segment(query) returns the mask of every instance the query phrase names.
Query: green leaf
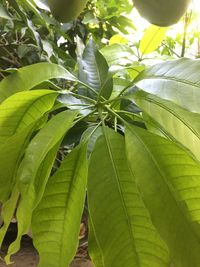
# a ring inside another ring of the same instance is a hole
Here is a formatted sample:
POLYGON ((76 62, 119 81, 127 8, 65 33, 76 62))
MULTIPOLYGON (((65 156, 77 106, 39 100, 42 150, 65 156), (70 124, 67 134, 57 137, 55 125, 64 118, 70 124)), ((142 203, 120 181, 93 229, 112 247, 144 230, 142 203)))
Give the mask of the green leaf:
MULTIPOLYGON (((37 174, 33 182, 29 184, 29 186, 21 188, 21 192, 20 199, 16 208, 17 212, 18 228, 18 235, 16 241, 11 244, 8 251, 8 256, 4 257, 7 264, 10 264, 10 257, 9 253, 15 253, 20 248, 21 236, 29 231, 30 231, 32 214, 33 210, 37 205, 41 199, 45 189, 46 184, 50 175, 51 170, 55 159, 60 142, 57 143, 48 153, 41 164, 37 172, 37 174), (24 214, 27 216, 24 218, 24 214)), ((4 232, 2 228, 2 233, 0 230, 0 234, 5 234, 5 230, 4 232)), ((18 194, 20 193, 18 187, 18 194)), ((10 212, 7 210, 5 211, 8 213, 10 212)), ((8 224, 8 217, 6 221, 8 224)), ((7 209, 10 207, 6 207, 7 209)), ((9 199, 8 202, 9 204, 9 199)))
POLYGON ((141 40, 139 48, 142 55, 150 53, 157 49, 159 45, 160 45, 164 38, 167 30, 168 29, 164 27, 160 27, 153 25, 151 25, 146 31, 144 35, 141 40))
POLYGON ((12 190, 12 186, 15 184, 16 180, 16 173, 25 149, 28 143, 31 134, 34 127, 34 123, 19 133, 16 134, 9 138, 5 143, 0 145, 0 152, 1 150, 0 157, 0 202, 5 202, 8 198, 12 190))
POLYGON ((35 91, 21 92, 17 93, 5 100, 0 106, 0 144, 6 142, 4 141, 14 134, 20 132, 31 124, 37 121, 48 111, 53 107, 55 100, 59 93, 49 90, 33 90, 35 91))
POLYGON ((60 95, 58 99, 59 102, 63 104, 67 107, 72 110, 79 110, 80 113, 84 115, 89 114, 91 111, 91 104, 95 105, 93 104, 95 103, 94 101, 90 101, 90 99, 84 99, 78 98, 67 92, 65 93, 60 95))
POLYGON ((0 153, 0 201, 6 201, 12 189, 12 185, 15 184, 16 176, 16 172, 20 163, 21 158, 27 145, 29 139, 32 132, 40 121, 44 114, 50 110, 53 106, 56 98, 58 94, 55 92, 47 90, 34 90, 36 91, 25 92, 21 92, 14 95, 10 97, 6 100, 0 105, 0 146, 2 153, 0 153))
POLYGON ((145 91, 158 96, 164 99, 173 101, 175 103, 191 111, 200 113, 200 75, 199 77, 200 62, 199 60, 195 60, 183 58, 181 59, 164 62, 151 67, 142 73, 138 78, 137 86, 141 89, 145 91))
POLYGON ((25 184, 29 182, 34 178, 37 171, 38 167, 50 149, 54 147, 60 139, 62 139, 64 135, 72 126, 74 120, 77 115, 78 111, 69 111, 69 110, 60 113, 52 118, 46 125, 45 127, 41 129, 39 133, 33 138, 26 151, 26 153, 21 165, 19 173, 20 181, 25 184))
POLYGON ((84 144, 77 147, 65 158, 57 172, 50 179, 48 183, 42 200, 34 212, 33 215, 32 225, 34 244, 40 255, 39 267, 62 267, 69 266, 76 252, 80 227, 80 223, 82 215, 86 192, 87 168, 86 145, 84 144))
POLYGON ((50 29, 50 27, 49 29, 48 24, 43 17, 40 12, 35 6, 35 5, 34 1, 30 0, 26 0, 20 1, 22 0, 16 0, 16 1, 20 7, 20 5, 24 6, 27 11, 32 11, 37 18, 41 25, 45 26, 49 31, 50 29))
POLYGON ((95 267, 103 267, 105 266, 103 261, 103 257, 101 253, 101 251, 97 243, 96 238, 95 236, 93 226, 90 218, 89 216, 88 224, 89 232, 88 241, 90 246, 89 247, 89 254, 95 267))
POLYGON ((125 138, 126 136, 126 148, 131 168, 136 178, 137 183, 146 205, 151 215, 154 224, 162 237, 167 244, 170 250, 172 264, 177 267, 190 267, 188 266, 198 267, 200 260, 200 229, 199 225, 200 219, 199 215, 200 207, 200 165, 181 148, 174 143, 166 139, 148 132, 145 130, 132 126, 126 129, 125 138))
POLYGON ((18 172, 18 176, 20 192, 21 193, 17 211, 18 230, 18 234, 17 238, 10 246, 6 258, 6 262, 9 263, 10 261, 10 256, 19 250, 21 237, 22 235, 27 233, 29 229, 31 221, 32 212, 42 196, 46 183, 47 183, 50 170, 48 167, 48 161, 44 158, 49 157, 48 153, 50 153, 50 159, 51 163, 56 151, 54 150, 62 139, 67 131, 69 130, 73 123, 73 121, 77 115, 77 111, 64 111, 53 117, 39 132, 31 141, 27 149, 24 157, 19 167, 18 172), (43 161, 46 167, 40 167, 43 161), (44 168, 46 174, 42 173, 44 168), (26 214, 26 218, 24 218, 24 214, 26 214), (36 186, 39 184, 41 186, 36 186), (51 151, 53 154, 52 156, 51 151))
POLYGON ((152 121, 158 129, 173 140, 175 139, 190 150, 195 156, 200 161, 200 114, 190 112, 169 101, 165 100, 145 92, 140 91, 135 94, 134 99, 139 107, 146 113, 148 114, 152 121))
POLYGON ((150 216, 143 202, 135 181, 135 179, 126 158, 124 137, 104 127, 104 135, 99 137, 97 141, 91 157, 89 168, 88 189, 88 198, 89 212, 93 230, 93 234, 90 237, 91 246, 98 244, 98 248, 90 248, 93 252, 92 258, 99 257, 99 253, 95 254, 95 250, 99 248, 102 259, 98 264, 97 259, 95 263, 97 267, 103 266, 108 267, 113 266, 118 267, 125 266, 136 267, 151 266, 160 267, 168 266, 168 252, 165 244, 162 240, 151 222, 150 216), (94 235, 95 240, 91 240, 94 235))
POLYGON ((96 45, 92 39, 90 39, 84 51, 83 52, 82 57, 79 61, 79 79, 93 89, 93 92, 90 91, 86 94, 86 90, 81 88, 78 90, 82 93, 81 94, 87 95, 91 97, 96 98, 98 94, 108 99, 110 96, 112 92, 112 80, 108 75, 108 65, 105 59, 102 54, 98 51, 96 45))
POLYGON ((8 97, 13 94, 17 92, 29 90, 47 80, 55 78, 61 78, 73 81, 77 81, 77 78, 61 66, 55 64, 44 62, 43 63, 39 63, 23 67, 17 70, 16 71, 5 78, 0 82, 0 102, 1 102, 8 97))
POLYGON ((116 34, 112 36, 109 41, 109 45, 116 44, 128 44, 129 40, 128 42, 128 39, 123 36, 119 34, 116 34))

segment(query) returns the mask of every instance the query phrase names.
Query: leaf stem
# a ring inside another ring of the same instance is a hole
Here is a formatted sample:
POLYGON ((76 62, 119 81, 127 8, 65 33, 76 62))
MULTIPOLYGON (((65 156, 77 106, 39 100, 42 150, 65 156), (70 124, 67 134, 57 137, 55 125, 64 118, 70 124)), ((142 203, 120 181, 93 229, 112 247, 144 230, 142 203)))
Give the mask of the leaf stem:
POLYGON ((110 108, 110 107, 106 106, 105 107, 110 113, 116 117, 125 124, 128 125, 128 123, 120 116, 114 111, 110 108))

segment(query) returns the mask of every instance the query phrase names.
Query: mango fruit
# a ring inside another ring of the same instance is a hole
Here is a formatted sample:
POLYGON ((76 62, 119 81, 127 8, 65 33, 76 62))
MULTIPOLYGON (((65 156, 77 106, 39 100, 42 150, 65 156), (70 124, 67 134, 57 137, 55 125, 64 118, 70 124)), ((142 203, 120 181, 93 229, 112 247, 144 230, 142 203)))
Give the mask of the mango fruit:
POLYGON ((139 11, 140 15, 146 19, 152 24, 163 27, 169 26, 178 22, 181 17, 183 16, 186 11, 188 6, 191 1, 189 0, 133 0, 133 2, 138 11, 139 11))
POLYGON ((81 12, 82 12, 85 7, 88 0, 48 0, 48 4, 53 15, 59 22, 68 22, 77 18, 81 12))

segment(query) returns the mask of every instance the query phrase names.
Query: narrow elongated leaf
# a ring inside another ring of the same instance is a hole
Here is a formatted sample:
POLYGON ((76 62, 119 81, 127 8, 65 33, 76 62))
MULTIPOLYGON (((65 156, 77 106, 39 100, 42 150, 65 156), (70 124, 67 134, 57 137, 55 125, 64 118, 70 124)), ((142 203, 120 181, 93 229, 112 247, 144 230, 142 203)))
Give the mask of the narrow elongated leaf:
POLYGON ((26 147, 31 133, 33 129, 34 125, 31 125, 19 133, 15 134, 15 135, 8 139, 6 143, 0 145, 0 151, 1 149, 0 158, 0 202, 5 202, 8 198, 11 192, 13 184, 14 186, 16 179, 16 177, 17 169, 20 163, 21 157, 23 156, 24 150, 26 147))
POLYGON ((200 114, 190 112, 167 100, 162 99, 153 95, 141 91, 136 93, 134 98, 139 107, 149 115, 151 119, 155 123, 158 128, 172 139, 175 139, 189 149, 195 156, 200 161, 200 114))
POLYGON ((58 94, 55 92, 47 90, 38 90, 31 92, 21 92, 14 95, 10 97, 0 105, 0 145, 2 153, 0 153, 0 201, 4 202, 8 197, 13 184, 15 183, 16 176, 16 172, 28 141, 31 133, 44 114, 50 110, 53 107, 55 99, 58 94))
MULTIPOLYGON (((26 187, 21 188, 21 194, 19 203, 17 208, 18 230, 18 235, 16 241, 11 244, 8 251, 8 256, 5 257, 5 261, 10 265, 10 254, 17 252, 20 248, 21 236, 24 234, 29 232, 31 227, 31 223, 32 213, 34 209, 42 198, 45 188, 47 182, 55 159, 60 142, 53 147, 48 153, 41 164, 36 175, 35 180, 26 187), (26 216, 23 215, 26 214, 26 216)), ((11 211, 7 210, 11 207, 6 206, 5 215, 7 216, 3 218, 6 224, 5 227, 9 224, 9 217, 7 214, 11 215, 11 211)), ((0 232, 0 237, 4 238, 5 234, 5 230, 4 226, 0 232)), ((18 187, 18 194, 20 193, 18 187)), ((7 201, 10 203, 10 200, 7 201)))
POLYGON ((4 101, 0 106, 0 143, 4 143, 6 139, 14 134, 19 132, 33 123, 37 121, 48 111, 53 107, 55 100, 59 93, 49 90, 33 90, 35 91, 22 92, 15 94, 4 101))
POLYGON ((150 93, 158 96, 164 99, 170 100, 183 107, 191 111, 200 113, 200 78, 199 74, 200 66, 200 60, 195 60, 183 58, 177 60, 169 61, 155 65, 156 66, 151 67, 146 71, 145 71, 137 78, 138 80, 137 86, 143 90, 150 93))
POLYGON ((88 193, 89 212, 93 230, 93 234, 90 237, 91 246, 98 244, 98 248, 91 248, 93 258, 99 257, 99 253, 95 256, 95 250, 99 248, 102 260, 98 266, 98 260, 95 260, 96 267, 102 267, 102 262, 104 267, 119 267, 123 266, 138 267, 151 266, 160 267, 168 266, 168 254, 166 246, 159 236, 151 221, 149 214, 143 202, 135 182, 135 178, 126 159, 124 138, 120 135, 112 130, 104 128, 104 135, 98 139, 92 154, 89 168, 88 193), (96 239, 91 241, 92 236, 96 239))
POLYGON ((151 25, 146 31, 140 43, 139 49, 142 54, 147 54, 152 52, 155 50, 156 50, 163 40, 165 36, 167 29, 166 27, 160 27, 153 25, 151 25))
MULTIPOLYGON (((111 94, 112 90, 112 79, 108 77, 108 65, 105 59, 102 54, 98 51, 96 45, 92 39, 90 39, 88 44, 85 49, 83 53, 82 58, 79 59, 79 79, 84 83, 91 87, 94 91, 94 92, 89 91, 88 90, 87 95, 92 97, 95 98, 97 97, 98 93, 104 97, 109 98, 111 94)), ((79 89, 81 93, 86 94, 86 90, 81 88, 79 89)))
POLYGON ((39 267, 64 267, 69 266, 76 252, 81 218, 83 210, 86 192, 87 168, 86 146, 85 144, 76 148, 68 155, 66 157, 58 171, 50 179, 48 183, 42 200, 36 209, 33 214, 32 226, 33 232, 34 244, 40 255, 40 260, 39 267))
POLYGON ((30 182, 34 178, 39 166, 44 158, 47 154, 49 150, 55 146, 56 144, 72 126, 73 121, 77 115, 77 111, 64 111, 53 117, 41 131, 33 138, 26 151, 26 153, 21 165, 18 176, 20 177, 20 181, 25 184, 30 182))
POLYGON ((126 138, 126 148, 131 167, 143 196, 145 203, 149 210, 154 224, 169 247, 173 264, 177 267, 190 267, 188 266, 198 267, 200 260, 200 224, 200 200, 199 196, 200 192, 200 165, 181 148, 174 143, 166 139, 148 132, 145 130, 132 126, 127 129, 125 134, 126 138))
POLYGON ((17 92, 29 90, 47 80, 55 78, 61 78, 73 81, 77 81, 77 78, 74 76, 68 71, 61 66, 54 64, 45 62, 43 63, 39 63, 28 66, 26 66, 17 70, 16 71, 5 78, 0 82, 0 102, 1 102, 8 97, 13 94, 17 92))
MULTIPOLYGON (((42 195, 42 191, 39 190, 45 190, 45 184, 47 183, 48 175, 49 170, 46 165, 45 170, 47 168, 46 175, 43 174, 43 170, 44 166, 40 171, 41 162, 47 157, 49 152, 53 149, 53 157, 55 153, 54 149, 64 136, 65 133, 69 130, 72 125, 73 121, 77 115, 77 111, 64 111, 55 116, 48 122, 46 126, 42 128, 39 132, 31 141, 27 149, 24 157, 19 167, 18 173, 18 177, 20 185, 20 191, 21 195, 17 210, 18 232, 17 240, 13 242, 9 248, 7 257, 6 258, 6 262, 9 263, 11 255, 19 250, 21 237, 24 234, 26 234, 30 226, 32 213, 33 209, 37 203, 38 199, 37 193, 41 199, 42 195), (27 214, 26 218, 24 218, 24 214, 27 214), (39 177, 36 176, 39 172, 39 177), (39 187, 38 189, 37 184, 39 187)), ((49 157, 52 163, 52 156, 49 157)))

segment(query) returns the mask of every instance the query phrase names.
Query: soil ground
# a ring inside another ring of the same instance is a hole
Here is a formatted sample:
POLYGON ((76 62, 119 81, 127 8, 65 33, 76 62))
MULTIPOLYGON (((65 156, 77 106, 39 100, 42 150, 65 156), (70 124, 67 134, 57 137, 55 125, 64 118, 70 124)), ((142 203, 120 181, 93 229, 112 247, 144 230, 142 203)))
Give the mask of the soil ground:
MULTIPOLYGON (((39 259, 36 251, 34 247, 33 248, 32 239, 28 236, 24 236, 22 240, 21 246, 21 250, 15 255, 12 258, 13 264, 8 266, 15 267, 36 267, 39 259)), ((94 267, 89 259, 87 251, 87 245, 79 248, 76 256, 70 267, 94 267)), ((0 252, 0 256, 2 257, 4 256, 8 246, 11 242, 15 239, 16 233, 15 225, 12 225, 5 239, 5 241, 3 245, 3 250, 4 251, 0 252)), ((7 265, 0 258, 0 267, 6 267, 7 265)))

